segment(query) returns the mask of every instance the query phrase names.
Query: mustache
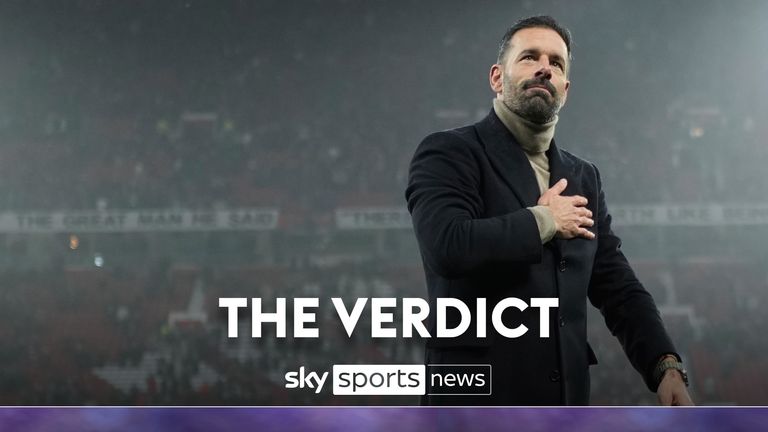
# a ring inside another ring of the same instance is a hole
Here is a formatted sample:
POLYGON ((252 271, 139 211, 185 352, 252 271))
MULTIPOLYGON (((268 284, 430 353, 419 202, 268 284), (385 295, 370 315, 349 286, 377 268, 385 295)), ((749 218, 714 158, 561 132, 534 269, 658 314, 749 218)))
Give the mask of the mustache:
POLYGON ((544 87, 549 91, 552 96, 556 96, 556 90, 549 80, 545 79, 533 79, 527 80, 522 83, 523 91, 533 87, 544 87))

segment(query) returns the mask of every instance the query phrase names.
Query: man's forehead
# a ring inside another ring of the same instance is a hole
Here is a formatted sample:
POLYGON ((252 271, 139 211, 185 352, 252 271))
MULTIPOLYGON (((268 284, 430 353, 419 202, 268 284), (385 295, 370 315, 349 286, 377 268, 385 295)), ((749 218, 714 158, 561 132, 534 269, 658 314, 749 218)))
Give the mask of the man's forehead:
POLYGON ((568 52, 565 42, 559 34, 555 30, 544 27, 533 27, 519 30, 514 34, 510 40, 510 47, 512 51, 518 53, 527 50, 532 50, 543 51, 550 54, 558 54, 563 58, 567 58, 568 52))

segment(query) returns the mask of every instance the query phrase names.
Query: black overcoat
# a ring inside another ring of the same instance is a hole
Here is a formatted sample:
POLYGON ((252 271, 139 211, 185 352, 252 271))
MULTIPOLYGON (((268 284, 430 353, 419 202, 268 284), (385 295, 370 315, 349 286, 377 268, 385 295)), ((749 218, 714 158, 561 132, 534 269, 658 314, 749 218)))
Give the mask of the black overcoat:
MULTIPOLYGON (((427 343, 427 364, 492 364, 492 394, 488 396, 425 396, 424 404, 472 405, 584 405, 589 403, 589 366, 598 362, 587 340, 587 299, 600 310, 610 331, 619 339, 632 365, 639 371, 651 391, 657 390, 652 378, 652 369, 663 354, 675 352, 652 297, 639 282, 621 250, 621 240, 613 233, 598 171, 595 165, 559 148, 553 140, 547 154, 550 165, 550 186, 563 177, 569 182, 563 195, 582 195, 588 199, 588 207, 593 213, 595 239, 554 239, 542 245, 534 216, 527 208, 536 205, 540 194, 533 169, 521 147, 493 111, 475 125, 430 134, 421 142, 412 158, 406 195, 425 270, 431 312, 426 326, 435 335, 435 298, 442 297, 460 298, 474 313, 476 298, 487 298, 487 338, 476 338, 474 322, 461 338, 430 338, 427 343), (530 330, 523 336, 512 340, 496 333, 491 324, 491 307, 505 297, 517 297, 529 303, 532 297, 558 297, 560 306, 550 315, 550 338, 539 338, 539 309, 529 308, 522 312, 509 308, 502 318, 510 329, 522 323, 530 330)), ((458 314, 448 314, 448 328, 458 321, 458 314)))

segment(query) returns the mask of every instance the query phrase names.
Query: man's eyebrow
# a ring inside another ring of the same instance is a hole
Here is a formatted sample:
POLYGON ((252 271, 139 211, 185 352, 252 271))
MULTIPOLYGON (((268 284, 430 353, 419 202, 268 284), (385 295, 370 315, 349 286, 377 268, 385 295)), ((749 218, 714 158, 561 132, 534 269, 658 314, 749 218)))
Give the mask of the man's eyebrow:
POLYGON ((518 56, 518 59, 520 56, 527 55, 533 55, 538 56, 540 53, 539 49, 531 48, 530 49, 526 49, 522 51, 521 52, 518 56))

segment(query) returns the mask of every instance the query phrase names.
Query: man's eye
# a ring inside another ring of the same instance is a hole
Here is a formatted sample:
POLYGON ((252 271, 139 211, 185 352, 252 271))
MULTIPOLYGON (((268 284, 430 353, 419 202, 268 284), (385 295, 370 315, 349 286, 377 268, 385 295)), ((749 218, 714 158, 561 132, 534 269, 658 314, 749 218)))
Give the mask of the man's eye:
POLYGON ((528 55, 524 56, 521 60, 535 60, 533 56, 534 55, 528 55))
POLYGON ((560 62, 556 61, 553 61, 552 64, 562 70, 564 70, 563 66, 560 62))

